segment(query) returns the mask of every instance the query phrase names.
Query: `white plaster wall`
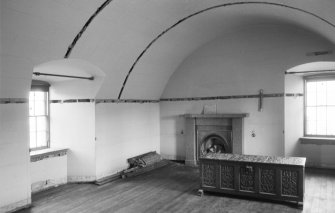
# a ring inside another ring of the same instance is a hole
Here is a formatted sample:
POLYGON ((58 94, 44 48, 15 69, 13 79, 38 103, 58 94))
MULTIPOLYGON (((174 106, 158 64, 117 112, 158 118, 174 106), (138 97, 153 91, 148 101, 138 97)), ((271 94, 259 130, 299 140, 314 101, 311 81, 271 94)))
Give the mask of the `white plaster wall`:
POLYGON ((50 104, 50 126, 51 136, 50 134, 51 141, 50 143, 52 147, 57 147, 68 148, 68 182, 74 182, 91 181, 95 180, 95 127, 95 103, 66 103, 62 104, 58 103, 50 104))
POLYGON ((280 116, 272 116, 275 114, 283 115, 283 98, 269 98, 264 100, 264 109, 262 112, 258 112, 258 99, 252 99, 229 100, 209 101, 179 102, 161 102, 161 152, 164 157, 168 159, 173 159, 184 160, 185 156, 185 146, 184 137, 182 133, 185 132, 184 119, 180 116, 186 113, 201 114, 204 106, 216 106, 217 113, 250 113, 249 117, 244 118, 244 154, 275 155, 282 155, 283 151, 283 118, 280 116), (251 137, 252 130, 256 133, 256 137, 251 137))
POLYGON ((48 158, 30 163, 31 179, 31 184, 32 192, 35 192, 46 189, 50 187, 58 186, 58 185, 67 183, 67 155, 62 156, 49 158, 48 158))
MULTIPOLYGON (((67 166, 68 182, 84 182, 96 180, 96 160, 95 151, 96 147, 95 140, 95 102, 84 102, 82 103, 50 103, 50 130, 51 146, 54 147, 68 148, 68 161, 67 166)), ((94 99, 103 80, 103 73, 92 68, 92 70, 86 72, 95 76, 95 81, 83 80, 70 80, 56 81, 52 82, 50 89, 50 99, 53 100, 80 99, 94 99)), ((46 66, 46 71, 49 71, 58 67, 65 69, 59 72, 63 72, 67 70, 76 69, 66 65, 46 66)), ((86 63, 78 61, 79 65, 84 64, 84 65, 78 67, 84 71, 88 66, 86 63)))
POLYGON ((95 83, 95 82, 87 80, 67 80, 65 81, 52 83, 52 99, 56 100, 59 99, 63 100, 66 99, 85 99, 90 98, 90 99, 94 98, 97 91, 100 85, 95 83))
POLYGON ((326 168, 330 168, 334 169, 335 167, 335 154, 334 156, 335 150, 335 146, 333 145, 326 145, 306 144, 302 144, 301 147, 301 154, 302 156, 307 158, 306 165, 311 167, 326 168))
MULTIPOLYGON (((299 139, 303 137, 304 131, 304 97, 286 97, 285 100, 285 156, 301 156, 301 147, 299 139)), ((298 75, 285 75, 285 93, 304 93, 303 77, 298 75)))
POLYGON ((0 104, 0 179, 0 203, 0 212, 9 211, 28 204, 31 202, 31 198, 29 164, 29 148, 28 146, 29 142, 28 123, 27 119, 28 113, 28 104, 0 104))
POLYGON ((128 167, 127 159, 150 151, 160 151, 159 114, 159 105, 156 103, 147 103, 143 104, 133 103, 122 103, 118 104, 112 103, 101 103, 96 105, 96 167, 97 179, 110 175, 112 175, 128 167))
MULTIPOLYGON (((0 183, 0 212, 10 211, 21 207, 31 203, 30 174, 29 169, 29 142, 28 109, 28 104, 24 103, 18 104, 0 104, 0 183)), ((28 68, 32 65, 28 60, 21 57, 7 55, 3 45, 4 41, 4 22, 10 21, 3 16, 4 12, 3 5, 3 0, 0 3, 0 98, 27 98, 30 85, 30 81, 24 68, 28 68)))
MULTIPOLYGON (((306 53, 312 50, 327 49, 332 46, 329 42, 310 32, 295 28, 276 25, 259 25, 230 33, 203 46, 189 56, 179 67, 171 77, 161 98, 190 97, 242 95, 257 94, 260 88, 266 93, 284 93, 285 70, 296 65, 314 59, 306 57, 306 53)), ((245 119, 245 154, 285 155, 284 116, 284 97, 279 98, 264 98, 264 110, 258 113, 258 99, 246 99, 210 101, 161 102, 161 153, 169 158, 184 158, 182 129, 183 125, 179 116, 186 113, 201 113, 204 105, 216 104, 217 113, 249 113, 250 117, 245 119), (251 131, 255 131, 257 137, 251 137, 251 131)))

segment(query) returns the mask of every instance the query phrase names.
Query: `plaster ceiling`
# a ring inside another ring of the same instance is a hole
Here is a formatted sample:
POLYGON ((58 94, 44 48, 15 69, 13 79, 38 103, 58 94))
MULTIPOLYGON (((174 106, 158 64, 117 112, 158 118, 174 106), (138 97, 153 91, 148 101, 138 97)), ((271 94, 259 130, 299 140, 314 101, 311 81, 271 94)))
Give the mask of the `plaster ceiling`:
MULTIPOLYGON (((105 73, 105 80, 98 94, 98 98, 118 98, 123 87, 121 98, 152 99, 159 99, 170 77, 178 67, 190 54, 203 45, 225 34, 237 32, 241 29, 250 28, 257 26, 271 26, 278 25, 309 30, 335 44, 335 28, 333 24, 335 20, 335 2, 328 0, 315 1, 311 0, 302 0, 290 1, 286 0, 274 1, 253 2, 230 0, 127 0, 113 0, 97 14, 81 35, 73 47, 69 58, 84 60, 97 66, 105 73)), ((106 0, 31 0, 27 1, 19 0, 7 0, 1 2, 2 25, 1 30, 2 51, 6 54, 28 59, 36 66, 49 61, 62 59, 73 41, 88 20, 106 0)))

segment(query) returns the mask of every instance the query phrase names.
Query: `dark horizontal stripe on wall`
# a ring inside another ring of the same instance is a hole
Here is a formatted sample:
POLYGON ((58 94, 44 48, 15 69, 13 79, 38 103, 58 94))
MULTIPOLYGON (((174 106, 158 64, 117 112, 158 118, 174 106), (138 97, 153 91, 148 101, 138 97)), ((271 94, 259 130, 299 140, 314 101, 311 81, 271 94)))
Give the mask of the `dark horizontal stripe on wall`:
MULTIPOLYGON (((237 99, 255 98, 259 98, 261 96, 258 94, 254 95, 244 95, 226 96, 221 96, 203 97, 197 97, 179 98, 167 98, 161 99, 159 100, 165 102, 168 101, 193 101, 212 100, 218 100, 237 99)), ((275 93, 271 94, 263 94, 263 98, 283 97, 285 96, 288 97, 292 97, 303 96, 303 94, 301 93, 275 93)))
POLYGON ((28 99, 26 98, 0 98, 0 104, 17 104, 28 103, 28 99))
POLYGON ((157 100, 153 100, 137 99, 96 99, 96 103, 98 104, 99 103, 158 103, 161 101, 157 100))
POLYGON ((304 96, 304 94, 302 93, 286 93, 285 96, 287 97, 291 97, 304 96))
POLYGON ((95 99, 67 99, 63 100, 50 100, 50 103, 86 103, 95 102, 95 99))
MULTIPOLYGON (((200 97, 196 97, 174 98, 164 98, 159 100, 139 99, 76 99, 54 100, 50 100, 50 103, 92 103, 94 102, 98 104, 99 103, 152 103, 180 101, 192 101, 215 100, 220 100, 237 99, 258 98, 261 96, 258 94, 254 94, 252 95, 244 95, 224 96, 220 96, 200 97)), ((288 97, 301 97, 304 95, 301 93, 273 93, 271 94, 263 94, 263 98, 288 97)), ((24 98, 0 98, 0 104, 15 104, 28 103, 28 99, 24 98)))

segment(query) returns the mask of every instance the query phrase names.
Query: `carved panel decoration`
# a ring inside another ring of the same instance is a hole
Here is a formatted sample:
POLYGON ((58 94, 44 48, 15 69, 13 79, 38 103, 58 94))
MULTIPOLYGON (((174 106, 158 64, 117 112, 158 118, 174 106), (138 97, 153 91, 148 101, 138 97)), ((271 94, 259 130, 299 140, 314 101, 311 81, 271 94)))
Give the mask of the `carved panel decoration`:
POLYGON ((240 188, 241 190, 250 191, 255 191, 255 170, 253 166, 241 166, 240 169, 240 188))
POLYGON ((294 196, 298 196, 298 172, 296 171, 287 170, 283 170, 282 173, 282 194, 285 195, 294 196))
POLYGON ((216 185, 216 181, 215 165, 211 164, 203 164, 202 167, 202 174, 203 180, 202 178, 203 185, 215 187, 216 185))
POLYGON ((234 167, 232 166, 225 165, 221 165, 221 188, 225 188, 234 189, 234 167))
POLYGON ((261 192, 270 193, 275 193, 275 170, 273 169, 265 169, 261 168, 260 171, 260 190, 261 192))
POLYGON ((200 169, 200 184, 199 195, 202 195, 204 191, 221 192, 227 194, 255 197, 263 199, 267 199, 285 201, 291 201, 296 202, 300 207, 300 202, 303 202, 304 198, 304 182, 305 164, 306 158, 290 157, 261 156, 251 155, 245 155, 225 153, 207 153, 204 157, 199 159, 200 169))

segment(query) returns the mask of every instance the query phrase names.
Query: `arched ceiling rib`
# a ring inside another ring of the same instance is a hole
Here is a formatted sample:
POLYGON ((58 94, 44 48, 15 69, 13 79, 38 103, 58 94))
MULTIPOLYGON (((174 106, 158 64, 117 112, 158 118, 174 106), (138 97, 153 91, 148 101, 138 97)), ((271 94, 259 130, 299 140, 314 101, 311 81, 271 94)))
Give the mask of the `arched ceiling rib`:
POLYGON ((82 35, 93 20, 95 17, 96 16, 113 0, 106 0, 94 13, 94 14, 90 16, 90 17, 86 22, 80 31, 76 36, 68 48, 66 53, 64 57, 64 58, 68 58, 71 53, 72 50, 81 36, 82 35))
MULTIPOLYGON (((316 37, 325 37, 334 44, 335 3, 331 1, 281 0, 245 1, 239 0, 123 0, 56 0, 39 0, 21 1, 3 0, 2 5, 2 11, 1 38, 3 55, 24 59, 35 65, 62 58, 64 53, 74 59, 78 58, 89 62, 97 66, 107 74, 97 98, 117 98, 159 99, 166 84, 172 74, 187 57, 198 48, 214 39, 249 28, 256 26, 271 27, 278 25, 315 32, 316 37)), ((15 64, 9 65, 3 70, 15 70, 15 64)), ((26 72, 33 72, 28 68, 26 72)), ((321 51, 312 49, 309 51, 321 51)))
POLYGON ((118 99, 121 99, 122 94, 127 82, 130 75, 138 62, 149 48, 161 37, 169 31, 181 23, 192 17, 208 11, 211 10, 222 7, 226 7, 233 6, 249 4, 262 4, 276 6, 282 7, 294 10, 308 14, 316 18, 317 18, 335 28, 335 25, 323 18, 313 13, 294 7, 282 4, 266 2, 233 2, 235 3, 230 3, 222 4, 210 7, 199 11, 185 17, 179 20, 174 24, 169 27, 163 31, 149 43, 136 59, 134 63, 132 65, 124 81, 118 96, 118 99))
MULTIPOLYGON (((233 6, 250 5, 263 5, 283 8, 289 10, 296 12, 305 14, 317 19, 325 24, 335 28, 335 25, 326 19, 318 15, 306 10, 297 7, 291 6, 284 4, 271 2, 259 1, 252 1, 242 2, 232 2, 221 4, 216 5, 205 8, 190 14, 180 19, 170 26, 165 29, 152 39, 139 54, 135 60, 132 64, 127 74, 124 79, 120 90, 118 95, 118 99, 121 99, 122 95, 127 83, 129 78, 135 67, 141 59, 155 42, 156 42, 164 35, 177 26, 189 19, 193 17, 212 10, 220 8, 233 6)), ((86 23, 82 29, 75 38, 71 45, 70 45, 68 50, 65 57, 68 57, 72 49, 77 41, 96 15, 112 1, 108 0, 102 4, 86 23)), ((163 77, 168 77, 167 75, 163 77)))

